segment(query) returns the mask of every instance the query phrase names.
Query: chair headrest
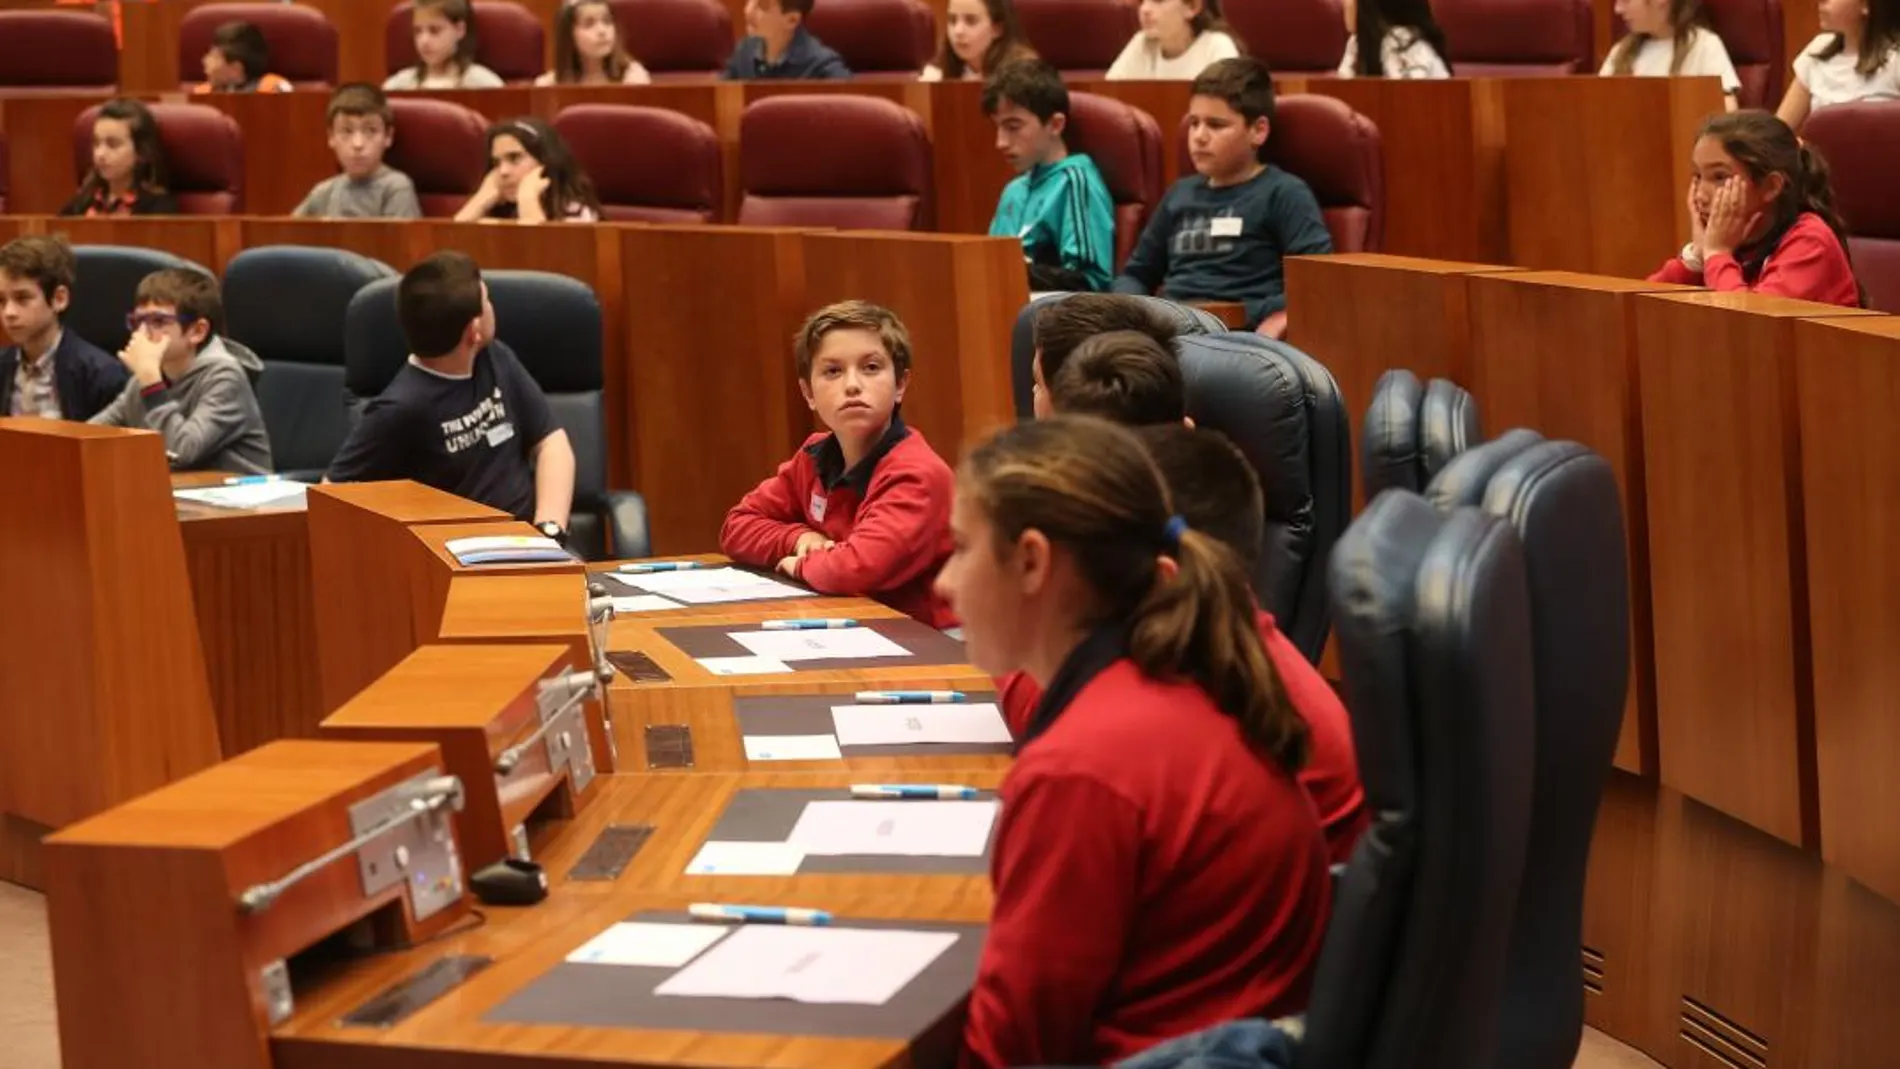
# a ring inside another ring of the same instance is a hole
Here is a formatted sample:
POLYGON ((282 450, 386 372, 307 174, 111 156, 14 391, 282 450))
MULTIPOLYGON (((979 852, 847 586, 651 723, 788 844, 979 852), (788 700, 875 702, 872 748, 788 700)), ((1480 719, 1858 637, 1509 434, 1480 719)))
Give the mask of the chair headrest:
POLYGON ((52 10, 0 10, 0 78, 9 87, 54 88, 114 88, 118 81, 118 47, 111 22, 90 11, 52 10))
POLYGON ((1521 453, 1543 442, 1542 435, 1528 429, 1516 428, 1489 442, 1483 442, 1459 453, 1439 470, 1422 490, 1423 497, 1442 508, 1482 505, 1491 480, 1503 466, 1521 453))
MULTIPOLYGON (((1061 300, 1073 295, 1066 293, 1044 294, 1030 302, 1019 312, 1012 329, 1011 350, 1011 367, 1012 389, 1018 420, 1033 418, 1033 365, 1035 354, 1034 326, 1037 313, 1049 302, 1061 300)), ((1146 295, 1124 295, 1141 302, 1176 325, 1177 334, 1211 334, 1225 332, 1225 324, 1211 314, 1184 304, 1146 295)))
POLYGON ((794 94, 763 98, 745 107, 741 120, 741 181, 748 196, 928 196, 932 162, 930 141, 917 114, 892 101, 871 96, 794 94))
POLYGON ((492 270, 482 272, 495 310, 497 336, 514 350, 544 392, 550 395, 596 391, 603 389, 602 314, 600 302, 592 289, 576 278, 547 272, 518 270, 492 270))
POLYGON ((344 363, 345 325, 348 308, 357 291, 376 280, 396 278, 396 272, 385 263, 346 250, 327 247, 284 245, 256 247, 242 251, 227 264, 223 292, 227 321, 226 334, 258 353, 268 363, 285 361, 341 367, 344 363))
POLYGON ((1421 467, 1419 417, 1424 391, 1417 377, 1406 369, 1388 369, 1376 382, 1361 430, 1361 477, 1365 495, 1370 500, 1389 488, 1416 492, 1421 488, 1419 474, 1421 467))
POLYGON ((726 6, 713 0, 610 0, 618 29, 630 53, 655 75, 673 72, 718 72, 734 46, 731 17, 726 6))
POLYGON ((1422 463, 1421 476, 1426 483, 1453 458, 1482 440, 1478 406, 1468 391, 1447 380, 1434 378, 1427 385, 1419 409, 1419 440, 1422 463))

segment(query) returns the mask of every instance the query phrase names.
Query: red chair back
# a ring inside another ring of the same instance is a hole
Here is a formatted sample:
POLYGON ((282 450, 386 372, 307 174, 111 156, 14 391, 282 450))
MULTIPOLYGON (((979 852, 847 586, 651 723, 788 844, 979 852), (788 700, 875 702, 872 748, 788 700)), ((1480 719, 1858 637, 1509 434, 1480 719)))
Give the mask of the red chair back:
MULTIPOLYGON (((156 103, 148 105, 158 128, 171 193, 183 215, 229 215, 243 212, 244 141, 237 123, 223 112, 205 105, 182 103, 156 103)), ((73 128, 73 157, 76 174, 83 176, 91 170, 92 131, 101 106, 95 105, 78 115, 73 128)))
POLYGON ((1065 141, 1072 152, 1087 153, 1101 172, 1115 207, 1115 267, 1126 261, 1162 194, 1163 152, 1159 126, 1150 114, 1120 101, 1090 93, 1072 92, 1065 141))
POLYGON ((552 122, 596 187, 606 219, 674 223, 710 223, 717 219, 723 194, 723 176, 718 139, 713 129, 696 119, 662 108, 626 105, 584 104, 567 107, 552 122), (639 153, 626 151, 628 145, 640 145, 639 153))
POLYGON ((338 67, 338 32, 321 11, 301 4, 253 3, 214 3, 188 9, 179 28, 177 59, 180 85, 188 87, 203 83, 202 58, 211 46, 214 31, 226 22, 240 20, 252 23, 262 32, 269 49, 271 71, 301 88, 324 88, 336 83, 338 67))
POLYGON ((763 98, 748 106, 741 117, 740 155, 743 196, 737 222, 742 225, 824 227, 895 230, 922 230, 929 222, 932 162, 931 145, 920 117, 890 100, 868 96, 796 94, 763 98))

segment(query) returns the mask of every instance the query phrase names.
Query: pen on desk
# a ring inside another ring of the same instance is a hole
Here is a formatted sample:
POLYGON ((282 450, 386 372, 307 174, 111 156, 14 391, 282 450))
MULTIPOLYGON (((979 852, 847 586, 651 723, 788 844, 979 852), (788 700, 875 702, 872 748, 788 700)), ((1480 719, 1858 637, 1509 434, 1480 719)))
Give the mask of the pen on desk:
POLYGON ((822 910, 804 908, 694 903, 689 908, 689 915, 696 920, 733 923, 761 923, 806 926, 829 926, 832 922, 832 914, 822 910))
POLYGON ((623 573, 634 574, 645 574, 702 569, 703 564, 693 561, 673 561, 671 562, 645 562, 622 565, 618 570, 623 573))
POLYGON ((230 486, 267 484, 283 481, 283 476, 275 474, 257 475, 226 478, 223 485, 230 486))
POLYGON ((859 691, 854 696, 854 700, 861 704, 936 704, 959 703, 966 701, 966 695, 959 691, 898 690, 894 691, 859 691))
POLYGON ((842 629, 856 627, 858 622, 853 619, 783 619, 781 620, 766 620, 760 623, 760 629, 770 631, 842 629))
POLYGON ((857 799, 976 800, 979 794, 978 789, 966 786, 942 784, 856 784, 851 786, 851 796, 857 799))

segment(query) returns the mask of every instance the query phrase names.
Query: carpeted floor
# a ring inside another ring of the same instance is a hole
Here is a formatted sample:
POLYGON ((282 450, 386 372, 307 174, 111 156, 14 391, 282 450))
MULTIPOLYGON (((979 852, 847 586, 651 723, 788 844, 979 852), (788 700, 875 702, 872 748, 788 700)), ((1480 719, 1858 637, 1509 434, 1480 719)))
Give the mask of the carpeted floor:
MULTIPOLYGON (((59 1065, 50 960, 42 896, 0 881, 0 1038, 0 1069, 58 1069, 59 1065)), ((1657 1062, 1592 1030, 1587 1030, 1575 1069, 1661 1069, 1657 1062)))

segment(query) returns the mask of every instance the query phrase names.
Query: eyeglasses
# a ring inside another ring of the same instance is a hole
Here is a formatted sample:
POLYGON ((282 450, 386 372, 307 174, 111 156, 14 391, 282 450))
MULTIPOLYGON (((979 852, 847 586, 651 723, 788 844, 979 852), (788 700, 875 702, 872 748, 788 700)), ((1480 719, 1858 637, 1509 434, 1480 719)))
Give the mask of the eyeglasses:
POLYGON ((196 317, 190 315, 161 312, 136 312, 127 315, 126 320, 127 329, 135 334, 143 328, 161 329, 175 322, 182 327, 190 325, 196 317))

